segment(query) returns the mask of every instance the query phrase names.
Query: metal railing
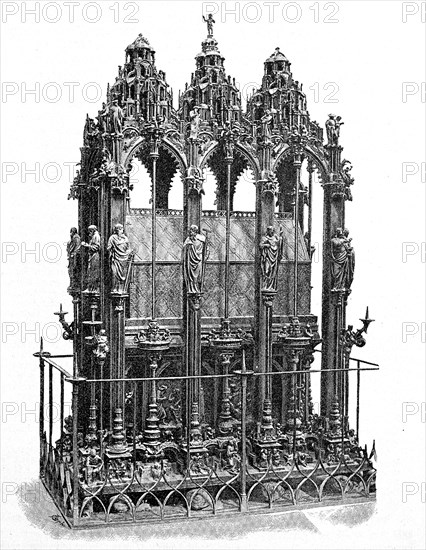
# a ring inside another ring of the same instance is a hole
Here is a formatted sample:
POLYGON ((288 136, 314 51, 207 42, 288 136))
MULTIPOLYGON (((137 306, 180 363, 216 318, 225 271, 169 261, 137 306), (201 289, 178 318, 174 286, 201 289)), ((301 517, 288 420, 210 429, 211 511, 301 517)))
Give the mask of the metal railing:
POLYGON ((203 374, 199 376, 168 376, 113 379, 109 378, 76 378, 55 361, 73 355, 51 355, 42 349, 38 353, 40 372, 40 476, 69 526, 78 527, 113 523, 154 521, 184 517, 190 518, 226 513, 284 509, 289 506, 312 506, 322 502, 348 501, 373 498, 375 488, 375 470, 371 460, 375 450, 370 455, 358 445, 361 372, 378 370, 378 364, 354 358, 356 368, 329 370, 356 374, 356 433, 349 430, 349 423, 340 418, 341 429, 335 432, 328 426, 321 425, 321 418, 309 409, 311 377, 324 372, 319 369, 291 371, 282 370, 265 373, 249 371, 243 367, 225 374, 203 374), (181 382, 186 397, 192 380, 219 383, 226 378, 239 381, 240 412, 233 420, 232 432, 226 437, 214 432, 197 417, 186 418, 183 406, 182 417, 173 429, 165 422, 159 428, 161 433, 154 456, 146 437, 147 412, 140 409, 152 399, 151 385, 162 382, 181 382), (255 381, 270 376, 275 380, 278 376, 284 388, 286 379, 304 383, 306 390, 292 400, 293 405, 288 407, 288 417, 300 415, 300 425, 295 420, 287 431, 276 421, 272 421, 274 433, 272 438, 260 436, 264 416, 253 422, 253 403, 249 404, 248 385, 255 386, 255 381), (81 417, 85 396, 99 394, 119 384, 131 398, 124 405, 120 428, 125 438, 125 453, 114 454, 114 439, 120 419, 111 421, 111 411, 96 410, 96 418, 81 417), (54 443, 54 376, 59 376, 59 439, 54 443), (70 384, 72 391, 72 420, 65 417, 65 384, 70 384), (96 442, 85 443, 92 423, 96 423, 96 442), (202 441, 196 441, 193 434, 198 430, 202 441), (296 414, 296 402, 301 411, 296 414))

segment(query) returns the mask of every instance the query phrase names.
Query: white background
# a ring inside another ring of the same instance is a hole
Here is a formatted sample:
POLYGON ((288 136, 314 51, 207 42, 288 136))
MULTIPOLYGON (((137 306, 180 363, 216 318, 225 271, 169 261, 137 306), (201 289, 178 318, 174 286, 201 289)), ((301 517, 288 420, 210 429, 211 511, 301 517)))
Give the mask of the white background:
MULTIPOLYGON (((226 3, 226 9, 236 8, 239 17, 225 12, 224 3, 208 3, 217 10, 215 33, 228 72, 242 87, 261 82, 264 61, 278 45, 292 63, 293 75, 305 85, 311 117, 323 125, 330 111, 343 116, 342 134, 343 156, 354 163, 354 203, 347 203, 347 221, 356 251, 356 272, 347 318, 357 326, 367 304, 376 321, 369 330, 367 346, 353 354, 381 364, 381 372, 363 375, 362 440, 370 446, 375 437, 379 457, 378 502, 375 517, 354 529, 335 528, 321 535, 269 533, 268 538, 258 532, 229 543, 232 547, 353 548, 425 548, 424 503, 419 489, 425 481, 425 424, 419 412, 403 420, 404 402, 414 409, 425 402, 425 357, 420 325, 424 322, 424 259, 419 251, 403 260, 403 246, 420 247, 425 240, 424 183, 419 172, 403 180, 403 162, 424 163, 425 102, 419 91, 403 100, 403 82, 420 86, 425 80, 425 28, 419 12, 403 19, 403 3, 396 1, 317 3, 317 22, 314 2, 303 1, 282 14, 283 2, 279 2, 270 21, 271 3, 226 3), (337 83, 337 103, 325 103, 326 84, 337 83), (419 491, 403 501, 403 483, 416 483, 419 491), (411 323, 417 333, 403 339, 403 323, 411 323), (331 18, 338 22, 323 22, 334 10, 333 4, 339 9, 331 18), (319 97, 315 97, 312 86, 319 86, 319 97)), ((137 2, 135 10, 120 1, 112 12, 113 2, 97 2, 98 13, 83 2, 75 4, 74 22, 70 22, 68 7, 57 1, 43 14, 44 2, 39 3, 40 23, 24 9, 34 8, 34 2, 2 2, 2 81, 17 93, 2 96, 2 276, 1 451, 3 548, 86 548, 85 538, 56 540, 29 523, 15 497, 6 493, 38 477, 38 423, 28 411, 38 407, 38 367, 32 353, 38 349, 40 332, 55 340, 54 314, 60 301, 72 312, 66 289, 68 283, 65 248, 70 226, 77 224, 77 203, 66 199, 71 180, 65 163, 78 162, 86 111, 94 118, 105 96, 92 104, 82 92, 84 85, 95 81, 105 93, 107 82, 114 82, 118 65, 124 63, 124 49, 141 31, 155 47, 157 68, 164 70, 175 93, 188 81, 207 31, 201 20, 203 2, 137 2), (40 87, 40 98, 24 94, 24 88, 33 89, 38 82, 40 87), (74 100, 70 100, 68 82, 77 83, 74 100), (40 162, 40 178, 23 172, 33 169, 40 162), (55 183, 55 167, 48 163, 57 163, 63 172, 55 183), (11 176, 4 172, 14 166, 18 172, 11 176), (18 11, 7 18, 3 9, 18 11), (54 100, 58 88, 63 97, 54 100), (126 15, 137 22, 125 22, 126 15), (40 253, 27 254, 36 247, 40 253)), ((207 540, 163 540, 147 541, 150 546, 217 547, 226 543, 206 533, 207 540)), ((141 547, 136 538, 121 542, 116 532, 114 541, 90 541, 91 546, 131 548, 141 547)), ((313 313, 320 314, 318 267, 315 268, 313 313)), ((62 340, 45 346, 52 352, 69 352, 72 344, 62 340)), ((320 212, 322 191, 318 184, 316 212, 320 212)), ((411 2, 408 10, 421 6, 411 2)), ((94 87, 85 91, 96 96, 94 87)))

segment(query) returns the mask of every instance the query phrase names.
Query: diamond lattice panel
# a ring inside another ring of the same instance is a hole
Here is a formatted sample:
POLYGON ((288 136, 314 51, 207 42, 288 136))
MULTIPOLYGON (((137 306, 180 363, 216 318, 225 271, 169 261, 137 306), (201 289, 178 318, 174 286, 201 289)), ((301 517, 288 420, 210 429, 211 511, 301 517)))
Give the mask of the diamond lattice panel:
MULTIPOLYGON (((156 312, 158 317, 177 318, 182 317, 182 279, 181 252, 184 239, 183 230, 183 215, 177 210, 166 214, 162 211, 157 217, 157 285, 156 312)), ((230 255, 230 284, 229 291, 230 313, 231 317, 248 316, 254 315, 254 261, 255 217, 249 213, 238 213, 231 216, 230 255)), ((134 212, 127 216, 126 229, 132 248, 136 251, 135 262, 130 290, 130 317, 139 318, 150 317, 151 312, 151 219, 149 210, 141 212, 134 212)), ((207 264, 202 309, 202 317, 223 317, 224 310, 225 216, 215 213, 203 214, 201 228, 209 229, 209 242, 210 256, 207 264)), ((293 289, 293 270, 291 262, 294 256, 294 225, 292 219, 276 218, 275 227, 278 233, 280 224, 283 228, 284 248, 283 261, 281 265, 278 286, 278 293, 274 306, 274 314, 285 315, 291 312, 293 289)), ((309 265, 303 263, 299 268, 299 313, 309 313, 310 303, 309 265)), ((303 236, 299 231, 299 261, 309 261, 303 236)))

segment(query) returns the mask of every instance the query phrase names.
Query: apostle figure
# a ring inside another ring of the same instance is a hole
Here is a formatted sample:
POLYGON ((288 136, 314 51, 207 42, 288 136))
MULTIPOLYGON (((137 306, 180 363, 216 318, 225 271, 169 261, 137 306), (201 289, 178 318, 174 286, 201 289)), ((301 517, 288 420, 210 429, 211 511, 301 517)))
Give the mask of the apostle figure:
POLYGON ((189 235, 185 241, 183 247, 183 271, 186 288, 188 293, 193 294, 202 292, 203 277, 204 269, 204 264, 206 257, 206 237, 198 233, 198 227, 195 225, 191 225, 189 235))
POLYGON ((343 234, 345 238, 347 251, 348 251, 348 260, 347 283, 347 288, 350 289, 354 278, 355 262, 355 253, 353 248, 351 244, 353 238, 349 238, 349 230, 344 228, 343 234))
POLYGON ((267 109, 265 113, 262 117, 261 119, 262 127, 262 131, 263 137, 268 140, 271 136, 271 125, 273 118, 272 111, 268 109, 267 109))
POLYGON ((124 233, 123 224, 117 223, 114 227, 114 232, 108 240, 107 249, 109 256, 110 267, 112 275, 112 292, 122 292, 126 276, 126 269, 128 262, 130 251, 130 247, 128 238, 124 233))
POLYGON ((102 103, 102 108, 98 113, 98 118, 97 116, 98 121, 99 129, 102 134, 108 131, 108 111, 107 107, 105 103, 102 103))
POLYGON ((70 230, 70 239, 67 245, 68 266, 69 280, 70 278, 69 290, 72 290, 78 288, 79 281, 80 267, 80 257, 81 239, 78 233, 77 228, 73 227, 70 230))
POLYGON ((344 124, 342 121, 340 116, 336 116, 333 114, 329 114, 329 119, 325 122, 326 130, 327 134, 328 144, 329 145, 337 146, 339 144, 340 130, 340 126, 344 124))
POLYGON ((349 232, 345 230, 346 235, 341 228, 337 228, 335 236, 331 241, 331 265, 332 289, 337 290, 349 290, 353 280, 355 260, 353 249, 351 245, 351 241, 348 237, 349 232))
POLYGON ((333 114, 329 114, 329 117, 325 124, 327 134, 328 144, 329 145, 335 145, 335 136, 336 124, 335 115, 333 114))
POLYGON ((341 175, 345 185, 345 196, 346 200, 351 201, 353 200, 352 192, 350 187, 354 184, 354 179, 350 172, 351 172, 352 168, 352 163, 346 159, 344 159, 341 164, 341 175))
POLYGON ((95 225, 89 225, 88 230, 90 239, 89 243, 83 242, 80 245, 88 249, 89 256, 87 270, 87 285, 86 292, 99 292, 100 268, 100 259, 99 255, 100 247, 100 235, 95 225))
POLYGON ((189 115, 190 117, 190 138, 193 139, 197 139, 199 131, 200 119, 199 111, 199 107, 195 106, 193 110, 191 110, 189 115))
POLYGON ((262 238, 260 244, 261 255, 260 260, 261 264, 262 284, 262 290, 271 290, 275 291, 277 287, 278 267, 283 255, 283 229, 281 226, 279 236, 276 235, 273 226, 267 226, 266 234, 262 238))
POLYGON ((111 129, 117 134, 122 134, 123 111, 118 104, 118 100, 114 99, 109 109, 111 129))
POLYGON ((335 132, 336 140, 336 144, 337 146, 339 141, 340 135, 340 128, 344 123, 341 116, 337 116, 336 119, 336 127, 335 132))

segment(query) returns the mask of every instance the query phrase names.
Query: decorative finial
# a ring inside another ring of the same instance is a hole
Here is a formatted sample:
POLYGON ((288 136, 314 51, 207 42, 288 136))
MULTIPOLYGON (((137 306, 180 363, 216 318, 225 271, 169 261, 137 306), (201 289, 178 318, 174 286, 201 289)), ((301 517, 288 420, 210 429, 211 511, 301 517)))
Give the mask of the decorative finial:
POLYGON ((369 316, 369 308, 367 305, 366 311, 365 318, 360 320, 363 324, 363 330, 366 334, 367 333, 369 325, 376 320, 372 319, 370 319, 369 316))

